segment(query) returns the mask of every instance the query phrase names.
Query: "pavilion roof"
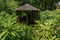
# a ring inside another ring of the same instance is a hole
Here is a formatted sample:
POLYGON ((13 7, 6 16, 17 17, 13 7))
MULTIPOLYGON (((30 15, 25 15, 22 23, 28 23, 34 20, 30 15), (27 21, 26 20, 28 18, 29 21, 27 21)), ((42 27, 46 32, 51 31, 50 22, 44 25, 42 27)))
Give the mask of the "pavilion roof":
POLYGON ((24 4, 26 5, 21 6, 16 9, 17 10, 21 11, 22 10, 34 10, 32 11, 36 10, 36 11, 40 10, 28 4, 24 4))

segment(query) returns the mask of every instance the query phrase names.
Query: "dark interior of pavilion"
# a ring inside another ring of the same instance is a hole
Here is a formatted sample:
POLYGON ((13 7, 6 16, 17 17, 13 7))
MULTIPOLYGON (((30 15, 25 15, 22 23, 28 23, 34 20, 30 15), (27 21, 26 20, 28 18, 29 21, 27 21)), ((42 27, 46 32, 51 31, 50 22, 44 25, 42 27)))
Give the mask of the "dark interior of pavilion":
POLYGON ((34 15, 34 11, 21 11, 21 12, 18 12, 19 15, 21 15, 21 17, 20 17, 20 22, 26 23, 26 18, 28 14, 28 24, 32 24, 32 25, 35 24, 35 20, 37 20, 37 17, 33 17, 37 15, 34 15), (35 20, 34 20, 35 19, 35 20))

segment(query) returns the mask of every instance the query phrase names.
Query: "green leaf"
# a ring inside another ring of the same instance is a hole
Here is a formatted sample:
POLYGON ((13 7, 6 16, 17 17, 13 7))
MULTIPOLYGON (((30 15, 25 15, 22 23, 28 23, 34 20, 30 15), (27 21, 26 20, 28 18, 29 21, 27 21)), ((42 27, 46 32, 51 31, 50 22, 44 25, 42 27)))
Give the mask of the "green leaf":
POLYGON ((0 33, 0 40, 6 33, 6 31, 4 31, 0 33))
POLYGON ((8 34, 7 34, 0 40, 5 40, 8 34))

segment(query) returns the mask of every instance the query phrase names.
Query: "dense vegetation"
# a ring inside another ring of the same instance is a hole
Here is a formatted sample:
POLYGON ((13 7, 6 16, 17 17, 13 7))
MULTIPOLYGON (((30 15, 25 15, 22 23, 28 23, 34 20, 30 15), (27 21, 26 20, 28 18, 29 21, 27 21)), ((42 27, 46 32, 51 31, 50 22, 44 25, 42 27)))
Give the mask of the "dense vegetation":
POLYGON ((56 8, 56 4, 58 3, 58 0, 28 0, 30 1, 24 0, 0 0, 0 40, 60 40, 60 10, 57 9, 56 8), (24 4, 26 4, 26 3, 30 4, 40 9, 41 10, 46 10, 44 11, 40 11, 39 15, 40 13, 40 17, 38 19, 40 20, 36 20, 36 23, 38 23, 34 25, 35 27, 25 25, 27 24, 19 23, 21 24, 17 23, 17 16, 15 10, 16 8, 24 4), (49 10, 53 10, 55 11, 49 11, 49 10), (57 10, 55 10, 53 9, 56 9, 57 10), (48 10, 47 11, 47 9, 48 9, 48 10), (10 14, 11 14, 11 15, 10 16, 10 14))
POLYGON ((4 11, 0 12, 0 40, 60 40, 60 10, 50 11, 46 10, 46 11, 40 13, 41 17, 40 15, 41 19, 37 21, 36 20, 37 24, 35 26, 37 27, 26 26, 25 24, 21 23, 19 24, 16 22, 17 18, 16 14, 14 13, 11 15, 10 15, 4 11))
POLYGON ((17 7, 28 3, 29 4, 30 4, 40 9, 41 10, 48 10, 46 9, 51 10, 52 10, 56 9, 56 5, 58 2, 58 0, 47 0, 49 1, 45 0, 0 0, 0 10, 3 10, 10 11, 16 8, 17 7))

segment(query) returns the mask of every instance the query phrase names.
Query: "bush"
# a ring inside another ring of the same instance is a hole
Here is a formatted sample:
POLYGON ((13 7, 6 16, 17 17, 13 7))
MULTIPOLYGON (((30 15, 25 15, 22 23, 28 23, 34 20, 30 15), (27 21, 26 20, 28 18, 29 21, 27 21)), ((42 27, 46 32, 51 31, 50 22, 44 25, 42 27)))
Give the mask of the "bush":
POLYGON ((27 39, 31 40, 30 35, 31 37, 32 32, 32 28, 27 26, 26 25, 21 23, 22 24, 17 23, 17 17, 14 12, 12 15, 11 15, 7 13, 4 11, 2 12, 0 12, 0 40, 29 40, 27 39), (2 19, 3 19, 3 20, 2 21, 2 19))
POLYGON ((4 11, 0 12, 0 40, 60 40, 60 22, 59 24, 60 16, 60 11, 59 10, 56 10, 52 11, 45 11, 40 13, 40 17, 41 19, 37 21, 36 20, 37 24, 35 24, 36 27, 27 26, 27 25, 22 23, 18 24, 20 23, 17 23, 17 15, 14 13, 11 15, 7 13, 4 11))

